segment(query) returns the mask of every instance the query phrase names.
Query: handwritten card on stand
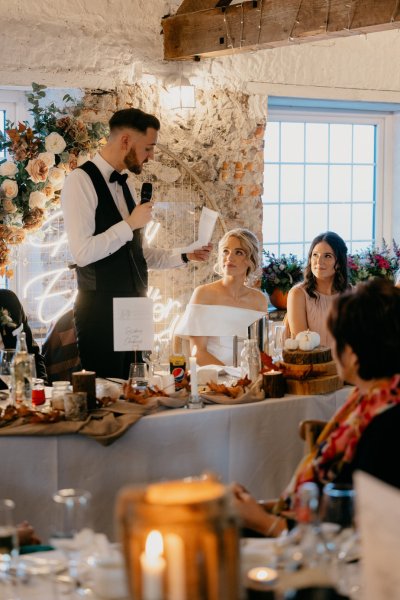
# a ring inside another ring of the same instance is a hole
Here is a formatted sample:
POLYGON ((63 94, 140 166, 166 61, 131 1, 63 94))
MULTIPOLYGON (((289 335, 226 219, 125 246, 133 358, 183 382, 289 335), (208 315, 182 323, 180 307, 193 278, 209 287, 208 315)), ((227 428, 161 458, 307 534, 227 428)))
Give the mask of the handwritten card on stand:
POLYGON ((399 567, 400 545, 400 490, 393 487, 361 471, 355 474, 354 478, 357 497, 357 523, 360 530, 362 554, 362 580, 363 600, 389 599, 394 600, 400 598, 400 571, 399 567))
POLYGON ((154 337, 153 312, 153 301, 148 298, 113 298, 113 305, 114 346, 114 351, 152 350, 154 337))

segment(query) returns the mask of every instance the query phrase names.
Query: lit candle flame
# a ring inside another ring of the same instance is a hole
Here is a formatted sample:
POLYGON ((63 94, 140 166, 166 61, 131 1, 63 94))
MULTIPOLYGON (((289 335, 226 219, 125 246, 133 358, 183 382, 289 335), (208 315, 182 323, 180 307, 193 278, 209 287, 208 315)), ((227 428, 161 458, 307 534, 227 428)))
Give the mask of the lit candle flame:
POLYGON ((162 555, 163 551, 163 539, 161 533, 158 531, 154 530, 149 533, 146 540, 145 549, 146 558, 150 561, 154 561, 158 559, 162 555))

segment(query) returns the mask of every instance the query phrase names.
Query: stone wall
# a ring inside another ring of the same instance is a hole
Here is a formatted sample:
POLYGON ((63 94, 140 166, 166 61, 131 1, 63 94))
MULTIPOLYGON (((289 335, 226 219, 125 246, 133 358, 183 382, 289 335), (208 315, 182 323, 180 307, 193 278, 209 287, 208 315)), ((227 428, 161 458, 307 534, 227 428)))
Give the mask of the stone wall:
MULTIPOLYGON (((156 212, 162 225, 152 241, 155 246, 168 248, 184 246, 194 241, 199 215, 204 204, 219 211, 221 217, 212 240, 215 248, 224 231, 238 226, 250 228, 262 241, 262 204, 261 200, 263 177, 263 143, 267 101, 265 97, 265 112, 253 111, 250 97, 243 93, 220 89, 196 90, 196 108, 183 114, 163 108, 163 89, 155 84, 145 86, 125 86, 109 92, 98 90, 87 91, 84 100, 86 118, 90 120, 107 120, 115 110, 133 106, 155 114, 161 119, 161 129, 159 139, 161 150, 155 160, 145 166, 142 178, 152 180, 154 188, 154 199, 160 207, 156 212)), ((192 264, 185 268, 163 273, 152 272, 149 283, 159 291, 160 301, 166 304, 168 297, 184 306, 190 297, 194 287, 213 278, 214 257, 208 264, 192 264)), ((139 190, 141 182, 135 178, 139 190)), ((175 305, 173 312, 181 312, 175 305)))

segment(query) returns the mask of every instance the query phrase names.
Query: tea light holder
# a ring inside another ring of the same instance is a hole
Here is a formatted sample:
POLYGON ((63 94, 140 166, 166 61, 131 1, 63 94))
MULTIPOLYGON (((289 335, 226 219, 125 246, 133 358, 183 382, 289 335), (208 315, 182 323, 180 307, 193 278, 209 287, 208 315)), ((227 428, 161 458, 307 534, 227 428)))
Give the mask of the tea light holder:
POLYGON ((87 396, 87 404, 88 410, 92 410, 96 408, 97 401, 96 398, 96 373, 93 371, 89 371, 83 370, 81 371, 72 373, 72 382, 73 392, 86 392, 87 396))
POLYGON ((247 600, 273 600, 275 597, 274 588, 278 579, 278 574, 276 570, 268 567, 261 566, 259 567, 255 567, 249 570, 247 574, 247 579, 246 583, 247 595, 247 600))
POLYGON ((85 421, 88 415, 87 398, 86 392, 67 392, 64 397, 64 401, 65 419, 72 421, 85 421))
POLYGON ((131 596, 137 600, 201 600, 205 598, 212 600, 237 600, 239 596, 239 545, 237 524, 232 512, 228 490, 220 483, 210 479, 190 479, 155 484, 140 488, 126 488, 118 495, 117 512, 124 552, 131 596))

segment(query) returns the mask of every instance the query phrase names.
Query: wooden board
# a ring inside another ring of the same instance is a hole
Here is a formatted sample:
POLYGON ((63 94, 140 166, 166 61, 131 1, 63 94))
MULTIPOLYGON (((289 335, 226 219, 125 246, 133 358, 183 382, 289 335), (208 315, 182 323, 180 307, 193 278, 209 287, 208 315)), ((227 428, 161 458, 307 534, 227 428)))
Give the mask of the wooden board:
POLYGON ((323 377, 303 380, 289 379, 286 380, 287 388, 287 392, 296 395, 307 395, 322 394, 336 391, 342 387, 342 382, 337 375, 323 377))
POLYGON ((284 362, 278 363, 283 370, 286 378, 295 379, 307 379, 324 376, 337 375, 337 369, 335 361, 330 361, 325 363, 308 364, 304 365, 292 364, 284 362))
POLYGON ((330 348, 323 346, 319 346, 312 350, 288 350, 284 349, 282 354, 283 356, 283 361, 287 363, 301 365, 306 365, 331 362, 332 356, 330 348))

